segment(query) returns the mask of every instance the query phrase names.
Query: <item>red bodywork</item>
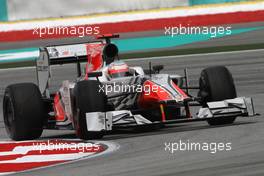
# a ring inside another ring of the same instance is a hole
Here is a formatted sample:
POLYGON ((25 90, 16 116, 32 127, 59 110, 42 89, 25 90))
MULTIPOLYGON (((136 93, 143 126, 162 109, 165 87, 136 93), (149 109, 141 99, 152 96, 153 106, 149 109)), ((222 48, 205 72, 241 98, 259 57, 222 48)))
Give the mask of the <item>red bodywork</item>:
POLYGON ((90 72, 98 70, 103 67, 103 58, 102 51, 105 44, 101 43, 90 43, 92 44, 87 44, 86 48, 87 50, 87 56, 86 73, 86 77, 89 72, 90 72))
MULTIPOLYGON (((139 107, 143 109, 160 109, 161 117, 161 121, 164 122, 167 120, 166 114, 164 109, 165 109, 167 105, 165 104, 160 103, 163 102, 171 100, 175 100, 175 98, 171 93, 161 86, 156 84, 153 82, 149 80, 148 80, 144 82, 143 86, 145 87, 149 87, 151 88, 147 91, 143 91, 141 95, 139 96, 138 103, 139 107)), ((174 83, 171 80, 171 84, 175 90, 179 93, 179 97, 181 97, 181 100, 187 99, 190 97, 174 83)), ((191 116, 188 105, 185 108, 187 117, 189 117, 191 116)))
POLYGON ((159 86, 158 86, 153 82, 149 80, 148 80, 144 82, 143 87, 149 87, 151 88, 147 91, 144 90, 140 96, 139 99, 139 106, 142 108, 153 108, 159 106, 159 102, 165 100, 169 100, 173 98, 165 89, 159 86))
MULTIPOLYGON (((149 91, 143 91, 140 97, 139 98, 139 106, 142 108, 151 108, 156 107, 160 105, 160 102, 164 101, 173 100, 174 98, 167 90, 160 86, 149 80, 148 80, 146 81, 145 81, 143 86, 146 87, 151 87, 149 91)), ((189 98, 185 93, 185 92, 178 87, 175 83, 171 82, 171 83, 173 86, 175 88, 182 98, 182 100, 189 98)))
POLYGON ((59 92, 57 93, 56 94, 54 98, 54 107, 55 119, 57 122, 61 121, 65 121, 66 116, 62 103, 61 98, 59 94, 59 92))

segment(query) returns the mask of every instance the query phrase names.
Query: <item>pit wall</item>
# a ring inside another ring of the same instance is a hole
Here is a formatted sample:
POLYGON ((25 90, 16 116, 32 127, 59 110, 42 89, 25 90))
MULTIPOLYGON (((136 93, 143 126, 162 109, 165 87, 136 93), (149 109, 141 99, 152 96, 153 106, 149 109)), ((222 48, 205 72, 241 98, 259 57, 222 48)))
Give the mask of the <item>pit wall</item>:
POLYGON ((88 15, 98 13, 126 12, 129 11, 144 10, 165 8, 169 8, 185 6, 189 6, 205 4, 225 3, 230 2, 234 2, 251 1, 253 0, 134 0, 130 1, 120 0, 113 0, 109 1, 105 0, 54 0, 0 0, 0 21, 11 21, 24 20, 46 18, 55 18, 69 16, 75 16, 88 15))

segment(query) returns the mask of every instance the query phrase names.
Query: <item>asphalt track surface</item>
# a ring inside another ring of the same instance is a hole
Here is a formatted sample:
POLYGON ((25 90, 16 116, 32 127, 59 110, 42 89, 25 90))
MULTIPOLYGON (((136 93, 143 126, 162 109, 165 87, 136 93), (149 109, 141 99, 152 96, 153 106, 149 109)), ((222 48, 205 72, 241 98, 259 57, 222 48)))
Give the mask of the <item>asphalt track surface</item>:
MULTIPOLYGON (((145 175, 143 176, 153 175, 158 176, 169 175, 200 176, 223 175, 228 176, 255 175, 264 176, 264 122, 263 115, 261 115, 257 118, 239 118, 233 125, 213 127, 208 126, 206 122, 197 122, 169 125, 165 128, 152 131, 145 131, 129 129, 115 132, 104 137, 104 140, 113 142, 120 145, 120 149, 113 153, 86 160, 78 161, 74 163, 17 174, 19 175, 46 175, 67 176, 78 175, 101 176, 105 175, 114 176, 122 175, 126 176, 145 175), (219 151, 213 154, 208 151, 176 151, 172 153, 165 151, 165 143, 178 143, 184 141, 207 143, 232 143, 232 149, 229 151, 219 151)), ((264 50, 257 51, 248 51, 229 53, 184 56, 156 59, 151 60, 153 65, 158 64, 164 64, 165 68, 164 72, 173 74, 175 73, 182 74, 185 67, 189 67, 189 73, 192 85, 196 84, 201 70, 205 67, 216 65, 224 65, 228 67, 233 74, 239 96, 253 96, 257 113, 264 114, 264 50)), ((20 82, 36 82, 34 67, 25 69, 4 70, 0 71, 0 102, 2 103, 3 92, 5 87, 11 83, 20 82)), ((61 80, 74 78, 76 74, 74 65, 54 66, 53 71, 55 79, 53 83, 53 87, 59 86, 61 80)), ((74 132, 65 130, 61 131, 50 130, 44 132, 42 139, 57 138, 64 139, 75 138, 74 132)), ((8 138, 5 131, 2 116, 2 112, 0 112, 0 139, 4 140, 8 138)), ((139 65, 147 68, 149 60, 132 60, 128 62, 131 65, 139 65)))

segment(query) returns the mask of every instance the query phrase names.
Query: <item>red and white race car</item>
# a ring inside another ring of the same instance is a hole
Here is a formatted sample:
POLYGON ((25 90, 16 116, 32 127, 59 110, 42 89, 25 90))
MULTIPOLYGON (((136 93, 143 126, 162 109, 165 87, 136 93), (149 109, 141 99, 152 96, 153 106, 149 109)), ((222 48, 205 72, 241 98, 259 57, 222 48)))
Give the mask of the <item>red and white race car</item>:
POLYGON ((78 137, 82 139, 95 139, 102 138, 107 132, 119 127, 139 126, 196 121, 206 120, 211 125, 216 125, 229 124, 233 123, 238 116, 255 116, 252 98, 241 97, 237 97, 235 86, 231 75, 227 68, 223 66, 219 66, 207 68, 202 71, 199 82, 199 86, 195 87, 189 87, 187 73, 183 76, 175 75, 161 74, 162 65, 153 66, 148 69, 144 70, 140 67, 130 67, 124 62, 119 60, 117 46, 111 43, 110 39, 119 35, 104 35, 99 37, 98 41, 87 43, 45 47, 40 49, 40 56, 36 62, 38 86, 32 83, 23 83, 10 85, 6 88, 3 103, 4 120, 7 132, 12 140, 26 140, 38 138, 41 136, 43 129, 74 129, 78 137), (50 92, 49 83, 51 76, 50 65, 67 63, 76 63, 78 76, 75 81, 64 80, 61 87, 56 93, 50 92), (189 89, 199 89, 198 96, 193 96, 189 94, 189 89), (86 62, 84 74, 81 70, 81 62, 86 62), (196 113, 192 113, 193 106, 200 106, 196 113))

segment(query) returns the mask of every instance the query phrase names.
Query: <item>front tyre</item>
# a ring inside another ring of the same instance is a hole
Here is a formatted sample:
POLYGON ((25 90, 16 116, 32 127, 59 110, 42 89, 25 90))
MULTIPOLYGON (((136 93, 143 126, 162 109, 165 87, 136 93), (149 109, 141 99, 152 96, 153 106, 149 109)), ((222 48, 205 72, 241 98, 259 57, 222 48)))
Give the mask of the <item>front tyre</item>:
POLYGON ((81 81, 76 83, 75 90, 75 96, 76 110, 75 114, 76 126, 76 130, 77 136, 81 139, 85 140, 92 139, 100 139, 104 136, 102 131, 97 132, 93 131, 88 131, 87 128, 86 117, 86 113, 91 112, 106 112, 107 106, 107 102, 105 93, 99 91, 99 87, 100 83, 98 81, 94 80, 89 80, 87 81, 81 81))
MULTIPOLYGON (((227 99, 232 99, 237 97, 237 95, 233 79, 231 74, 227 68, 223 66, 214 66, 216 67, 211 67, 204 69, 201 73, 200 79, 199 82, 200 90, 198 94, 198 96, 202 98, 202 102, 203 106, 207 106, 207 102, 220 101, 227 99)), ((236 117, 224 117, 222 118, 214 118, 207 120, 208 124, 211 125, 218 125, 231 124, 235 121, 236 117)))
POLYGON ((4 122, 7 133, 11 139, 16 140, 30 140, 35 139, 40 137, 43 131, 43 126, 45 118, 45 112, 41 94, 38 88, 35 84, 31 83, 19 83, 21 84, 16 84, 8 86, 5 91, 4 95, 3 104, 3 112, 4 122))

